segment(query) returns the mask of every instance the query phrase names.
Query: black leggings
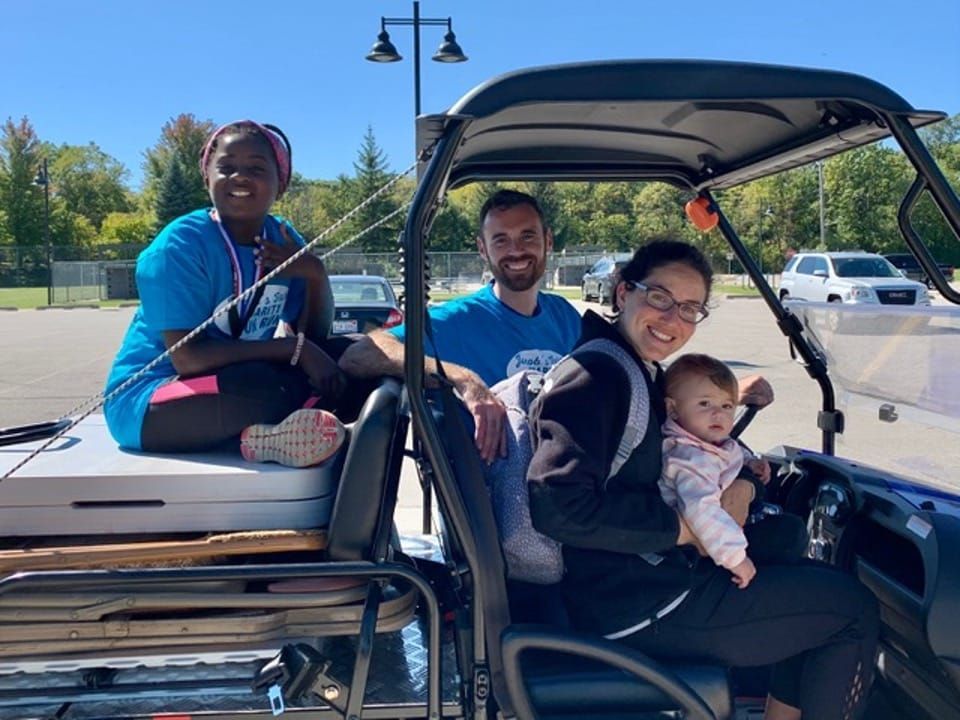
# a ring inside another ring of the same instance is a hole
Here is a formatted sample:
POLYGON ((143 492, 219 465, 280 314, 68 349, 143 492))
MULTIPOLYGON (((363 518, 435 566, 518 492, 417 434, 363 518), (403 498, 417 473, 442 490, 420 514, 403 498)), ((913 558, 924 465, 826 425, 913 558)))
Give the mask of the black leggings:
POLYGON ((284 364, 261 361, 252 361, 227 365, 212 374, 216 381, 216 392, 189 396, 149 406, 141 431, 141 448, 148 452, 194 452, 212 449, 237 438, 245 427, 253 424, 278 422, 305 403, 310 396, 310 386, 304 373, 297 368, 284 364))
POLYGON ((834 568, 810 561, 794 565, 762 565, 748 587, 742 590, 733 585, 730 573, 718 567, 706 582, 696 587, 677 609, 644 630, 622 639, 637 649, 663 658, 710 659, 734 668, 774 664, 770 690, 772 697, 801 710, 804 720, 851 720, 861 713, 872 678, 879 625, 878 605, 873 595, 853 577, 834 568))

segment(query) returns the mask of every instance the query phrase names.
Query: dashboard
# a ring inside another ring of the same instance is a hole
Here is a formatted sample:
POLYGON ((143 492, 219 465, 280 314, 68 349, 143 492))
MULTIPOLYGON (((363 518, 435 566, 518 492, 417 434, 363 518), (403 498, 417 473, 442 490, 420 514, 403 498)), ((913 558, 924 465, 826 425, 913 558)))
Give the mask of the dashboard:
POLYGON ((881 647, 878 665, 881 680, 890 691, 932 718, 960 718, 960 502, 957 498, 915 486, 909 480, 862 464, 810 451, 789 449, 784 458, 770 458, 779 463, 779 497, 786 510, 807 517, 810 535, 809 556, 854 572, 876 595, 881 605, 881 647))

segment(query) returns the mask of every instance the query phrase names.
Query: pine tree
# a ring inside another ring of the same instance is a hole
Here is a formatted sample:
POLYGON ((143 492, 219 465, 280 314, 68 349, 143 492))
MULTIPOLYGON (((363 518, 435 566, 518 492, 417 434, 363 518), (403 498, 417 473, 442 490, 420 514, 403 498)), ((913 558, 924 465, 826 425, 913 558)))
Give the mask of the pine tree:
MULTIPOLYGON (((381 148, 377 144, 372 129, 368 126, 354 166, 356 176, 352 183, 355 204, 365 200, 394 176, 388 169, 387 159, 381 148)), ((403 223, 403 218, 398 216, 364 236, 360 242, 366 252, 393 252, 397 250, 397 238, 403 223)), ((399 203, 390 193, 377 198, 358 214, 354 227, 354 233, 367 227, 397 209, 399 203)))
POLYGON ((156 205, 157 231, 161 229, 172 220, 197 208, 195 190, 185 172, 182 163, 173 157, 162 175, 158 187, 156 205))

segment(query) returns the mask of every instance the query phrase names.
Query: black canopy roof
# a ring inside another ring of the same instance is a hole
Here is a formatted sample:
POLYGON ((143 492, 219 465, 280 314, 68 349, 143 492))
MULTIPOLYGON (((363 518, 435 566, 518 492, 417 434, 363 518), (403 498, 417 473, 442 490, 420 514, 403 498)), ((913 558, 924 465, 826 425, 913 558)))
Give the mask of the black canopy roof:
POLYGON ((513 72, 493 79, 473 89, 444 114, 418 118, 418 158, 440 136, 452 116, 470 119, 450 173, 450 185, 483 178, 548 179, 606 178, 615 179, 656 179, 698 189, 728 187, 816 160, 888 136, 884 116, 900 115, 916 127, 943 119, 944 113, 916 110, 895 92, 867 78, 847 73, 745 63, 681 60, 628 60, 557 65, 513 72))

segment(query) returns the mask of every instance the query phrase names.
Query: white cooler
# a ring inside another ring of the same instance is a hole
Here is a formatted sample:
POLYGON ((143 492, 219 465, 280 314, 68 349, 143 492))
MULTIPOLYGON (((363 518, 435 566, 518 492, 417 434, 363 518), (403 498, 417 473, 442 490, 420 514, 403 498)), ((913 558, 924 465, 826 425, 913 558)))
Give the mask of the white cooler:
MULTIPOLYGON (((95 535, 325 528, 332 510, 344 450, 321 466, 300 469, 244 461, 239 454, 224 453, 153 455, 120 450, 108 432, 103 415, 91 415, 9 478, 0 481, 0 536, 95 535)), ((42 443, 37 442, 0 447, 0 477, 42 443)))

